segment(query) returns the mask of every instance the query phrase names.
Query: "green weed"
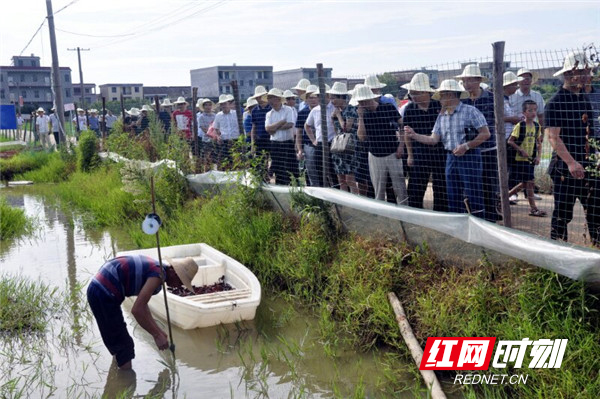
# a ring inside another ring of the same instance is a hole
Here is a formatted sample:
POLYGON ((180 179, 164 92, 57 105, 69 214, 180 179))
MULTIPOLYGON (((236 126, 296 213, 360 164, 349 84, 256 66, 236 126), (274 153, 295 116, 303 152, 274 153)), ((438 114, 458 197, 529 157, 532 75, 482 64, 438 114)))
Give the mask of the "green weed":
POLYGON ((8 204, 4 197, 0 197, 0 241, 3 241, 15 238, 31 233, 33 230, 33 221, 27 217, 22 209, 14 208, 8 204))

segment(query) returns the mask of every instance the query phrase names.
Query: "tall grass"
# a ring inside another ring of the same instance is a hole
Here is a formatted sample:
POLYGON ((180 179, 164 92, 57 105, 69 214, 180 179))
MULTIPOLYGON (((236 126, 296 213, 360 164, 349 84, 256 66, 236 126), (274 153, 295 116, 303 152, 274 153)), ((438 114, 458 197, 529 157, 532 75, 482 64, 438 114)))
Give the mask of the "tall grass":
POLYGON ((84 222, 88 225, 103 226, 122 226, 131 220, 140 219, 144 213, 144 206, 135 200, 134 196, 122 189, 121 177, 117 168, 103 166, 90 173, 80 172, 73 173, 68 181, 57 185, 54 190, 60 199, 86 212, 88 217, 84 218, 84 222))
POLYGON ((47 163, 51 156, 50 154, 43 151, 24 151, 8 159, 0 159, 0 180, 4 181, 8 181, 12 180, 13 176, 24 173, 30 170, 39 169, 47 163))
POLYGON ((16 333, 43 332, 56 310, 62 308, 56 297, 56 289, 48 286, 42 283, 36 283, 19 276, 15 277, 3 275, 0 275, 0 332, 7 333, 16 333))
POLYGON ((0 241, 12 239, 30 233, 33 229, 33 221, 27 217, 22 209, 14 208, 8 204, 5 198, 0 196, 0 241))

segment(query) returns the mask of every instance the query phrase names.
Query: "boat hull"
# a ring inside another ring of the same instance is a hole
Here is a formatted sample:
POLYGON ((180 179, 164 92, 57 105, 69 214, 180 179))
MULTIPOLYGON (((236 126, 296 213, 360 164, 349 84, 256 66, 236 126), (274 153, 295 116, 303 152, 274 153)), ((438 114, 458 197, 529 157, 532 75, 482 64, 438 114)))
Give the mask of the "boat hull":
MULTIPOLYGON (((253 320, 261 298, 261 287, 255 275, 241 263, 204 243, 174 246, 161 248, 162 258, 168 257, 172 259, 192 257, 198 265, 198 271, 192 280, 192 284, 196 286, 211 285, 217 282, 221 277, 225 275, 225 282, 232 286, 233 290, 183 297, 167 292, 167 299, 171 323, 183 329, 191 329, 238 322, 244 320, 253 320)), ((162 319, 166 320, 166 310, 164 302, 164 293, 153 295, 148 304, 153 315, 162 319)), ((156 248, 139 250, 119 252, 116 256, 124 256, 136 254, 149 256, 156 259, 158 254, 156 248)), ((135 301, 135 297, 125 299, 129 306, 135 301)))

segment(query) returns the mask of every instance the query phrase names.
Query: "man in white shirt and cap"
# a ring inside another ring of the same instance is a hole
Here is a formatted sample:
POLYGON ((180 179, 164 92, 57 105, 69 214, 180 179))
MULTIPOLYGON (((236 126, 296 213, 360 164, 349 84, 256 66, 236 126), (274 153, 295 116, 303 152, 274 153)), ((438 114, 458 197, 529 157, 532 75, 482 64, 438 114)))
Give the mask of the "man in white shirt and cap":
POLYGON ((227 167, 231 160, 231 149, 234 142, 240 136, 239 127, 237 122, 237 118, 234 108, 234 97, 229 94, 223 94, 219 96, 219 104, 221 111, 216 115, 213 123, 217 136, 216 148, 217 156, 217 167, 227 167))
MULTIPOLYGON (((300 79, 296 86, 291 89, 291 90, 295 90, 298 97, 302 99, 306 93, 306 91, 307 87, 311 84, 309 80, 304 78, 300 79)), ((301 100, 299 104, 298 111, 300 111, 306 107, 309 106, 304 102, 306 101, 301 100)))
POLYGON ((272 158, 271 170, 275 177, 276 184, 289 185, 291 180, 290 176, 298 176, 298 166, 295 155, 294 146, 294 129, 295 117, 291 107, 283 104, 284 94, 280 89, 274 88, 268 91, 267 97, 271 110, 266 114, 265 123, 265 130, 270 134, 271 148, 271 160, 272 158))
POLYGON ((50 119, 45 113, 44 109, 41 107, 37 109, 36 128, 36 132, 39 138, 41 144, 44 149, 49 148, 50 144, 48 139, 50 119))
POLYGON ((527 100, 535 101, 537 105, 538 121, 543 128, 544 124, 544 114, 545 102, 540 92, 531 89, 531 86, 536 83, 539 74, 526 68, 520 68, 517 73, 517 77, 523 78, 517 82, 519 87, 515 93, 509 96, 509 103, 514 115, 523 116, 522 105, 527 100))

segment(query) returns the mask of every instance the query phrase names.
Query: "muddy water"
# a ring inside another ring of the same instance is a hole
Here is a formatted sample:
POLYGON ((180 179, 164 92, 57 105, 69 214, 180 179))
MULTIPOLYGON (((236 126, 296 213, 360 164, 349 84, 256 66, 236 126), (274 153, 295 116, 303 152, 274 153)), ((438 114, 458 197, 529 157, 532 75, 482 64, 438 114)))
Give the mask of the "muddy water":
MULTIPOLYGON (((271 299, 266 292, 253 322, 187 331, 173 327, 173 337, 176 347, 174 356, 168 351, 158 352, 152 338, 138 325, 126 310, 125 315, 129 330, 135 341, 136 357, 133 362, 134 372, 117 371, 108 352, 102 344, 98 331, 87 307, 84 294, 89 279, 103 263, 118 251, 134 248, 125 234, 117 230, 84 229, 81 216, 58 209, 33 187, 0 189, 11 205, 23 208, 27 215, 37 218, 38 227, 35 236, 15 242, 0 244, 0 274, 22 275, 34 280, 39 280, 73 294, 70 317, 54 320, 44 344, 46 353, 38 369, 26 363, 13 361, 8 368, 1 352, 0 361, 5 363, 3 380, 19 378, 24 394, 10 394, 5 397, 43 397, 52 392, 55 397, 114 397, 125 389, 130 391, 129 397, 181 398, 314 397, 352 396, 357 390, 368 396, 382 396, 377 386, 383 383, 382 353, 358 354, 350 349, 338 349, 336 360, 326 355, 318 337, 318 325, 316 320, 284 301, 271 299), (75 288, 79 285, 84 287, 79 291, 75 288)), ((413 390, 392 397, 414 397, 413 390)), ((413 386, 413 376, 406 373, 407 386, 413 386)), ((12 351, 27 350, 22 346, 14 345, 12 351)))

